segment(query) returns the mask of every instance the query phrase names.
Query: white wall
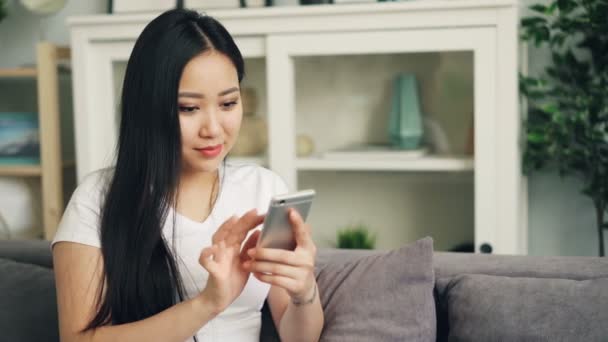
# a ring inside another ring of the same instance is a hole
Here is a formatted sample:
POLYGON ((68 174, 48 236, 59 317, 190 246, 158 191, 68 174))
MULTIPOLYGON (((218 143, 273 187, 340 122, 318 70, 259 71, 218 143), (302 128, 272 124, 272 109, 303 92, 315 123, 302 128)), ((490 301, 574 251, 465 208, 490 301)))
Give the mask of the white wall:
POLYGON ((66 24, 67 17, 76 15, 104 13, 107 8, 108 0, 68 0, 65 7, 57 13, 46 17, 41 17, 27 11, 24 7, 20 5, 18 0, 9 0, 7 5, 8 15, 0 24, 0 68, 7 67, 14 67, 26 64, 33 64, 35 59, 35 46, 36 42, 43 39, 60 44, 69 44, 69 33, 66 24))

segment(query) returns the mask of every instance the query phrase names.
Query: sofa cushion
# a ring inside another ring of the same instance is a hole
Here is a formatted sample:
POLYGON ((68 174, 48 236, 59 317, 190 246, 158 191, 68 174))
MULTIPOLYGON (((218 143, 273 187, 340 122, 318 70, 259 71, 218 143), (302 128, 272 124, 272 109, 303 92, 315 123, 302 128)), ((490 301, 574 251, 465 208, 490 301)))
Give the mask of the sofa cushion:
POLYGON ((608 278, 581 280, 493 276, 492 275, 459 275, 450 281, 446 294, 449 320, 449 341, 605 341, 608 334, 608 278))
POLYGON ((51 269, 35 265, 0 258, 0 336, 3 341, 59 341, 55 287, 53 273, 51 269))
POLYGON ((433 243, 431 238, 426 238, 392 251, 374 253, 345 261, 339 258, 336 262, 326 262, 317 269, 317 281, 325 318, 321 341, 435 341, 435 306, 433 297, 434 277, 432 262, 433 243))

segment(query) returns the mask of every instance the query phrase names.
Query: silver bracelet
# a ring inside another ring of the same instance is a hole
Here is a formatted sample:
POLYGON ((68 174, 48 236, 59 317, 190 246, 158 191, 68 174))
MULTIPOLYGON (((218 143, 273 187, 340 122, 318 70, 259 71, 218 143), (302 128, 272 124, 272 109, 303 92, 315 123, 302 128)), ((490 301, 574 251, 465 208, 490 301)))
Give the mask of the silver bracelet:
POLYGON ((316 297, 317 293, 317 284, 315 284, 313 294, 310 299, 306 301, 302 301, 292 298, 292 303, 296 306, 306 305, 309 304, 313 303, 316 297))

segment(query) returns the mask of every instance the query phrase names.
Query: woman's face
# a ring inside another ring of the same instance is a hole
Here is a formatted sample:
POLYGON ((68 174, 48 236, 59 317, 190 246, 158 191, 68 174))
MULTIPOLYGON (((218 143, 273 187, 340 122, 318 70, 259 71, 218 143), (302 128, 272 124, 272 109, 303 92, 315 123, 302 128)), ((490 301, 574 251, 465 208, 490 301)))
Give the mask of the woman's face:
POLYGON ((185 65, 180 81, 178 92, 178 107, 181 133, 182 155, 182 167, 185 172, 214 172, 233 146, 237 138, 242 118, 242 108, 237 71, 230 59, 221 53, 213 51, 209 51, 195 57, 185 65))

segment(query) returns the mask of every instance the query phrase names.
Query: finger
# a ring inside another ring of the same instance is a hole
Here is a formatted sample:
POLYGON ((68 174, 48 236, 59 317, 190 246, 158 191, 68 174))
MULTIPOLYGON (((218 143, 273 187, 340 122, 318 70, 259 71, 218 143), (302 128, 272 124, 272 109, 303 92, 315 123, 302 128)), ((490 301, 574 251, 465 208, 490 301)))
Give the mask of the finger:
POLYGON ((248 250, 249 250, 255 247, 259 238, 261 234, 261 230, 255 230, 249 237, 243 247, 241 251, 240 256, 241 260, 246 260, 251 258, 247 255, 248 250))
POLYGON ((235 226, 236 222, 238 222, 238 217, 234 215, 227 219, 213 235, 212 238, 212 243, 215 244, 219 243, 219 241, 225 240, 235 226))
POLYGON ((252 260, 244 263, 245 269, 251 272, 258 273, 263 273, 286 277, 292 279, 296 279, 304 278, 305 273, 302 269, 289 265, 277 263, 261 261, 256 261, 252 260))
POLYGON ((238 232, 231 237, 239 239, 236 241, 232 241, 230 242, 241 244, 249 232, 250 231, 260 225, 264 221, 265 215, 260 215, 257 213, 257 209, 253 209, 243 215, 237 224, 236 232, 238 232))
POLYGON ((217 253, 217 246, 214 245, 206 248, 202 251, 200 256, 199 258, 199 262, 209 273, 213 273, 217 270, 217 266, 215 258, 215 254, 217 253))
POLYGON ((281 249, 269 248, 255 248, 248 251, 248 255, 258 261, 266 261, 280 263, 293 266, 311 266, 311 261, 301 255, 298 256, 295 252, 281 249))
POLYGON ((297 245, 306 248, 311 244, 312 240, 309 230, 298 211, 291 208, 289 212, 289 217, 294 233, 297 245))
POLYGON ((295 292, 295 289, 297 289, 297 281, 293 279, 281 276, 258 273, 254 273, 254 276, 259 280, 263 282, 268 284, 277 286, 286 290, 291 293, 295 292))
POLYGON ((228 246, 237 245, 240 247, 250 230, 254 229, 263 222, 265 215, 257 215, 257 209, 252 209, 244 214, 243 216, 235 221, 231 229, 227 230, 222 236, 228 246))
POLYGON ((217 246, 217 248, 218 252, 214 255, 214 260, 218 263, 222 263, 228 257, 227 255, 227 251, 225 242, 222 239, 217 246))
POLYGON ((202 250, 200 255, 199 260, 200 261, 205 258, 209 258, 214 255, 217 251, 217 247, 216 245, 212 245, 207 247, 202 250))

